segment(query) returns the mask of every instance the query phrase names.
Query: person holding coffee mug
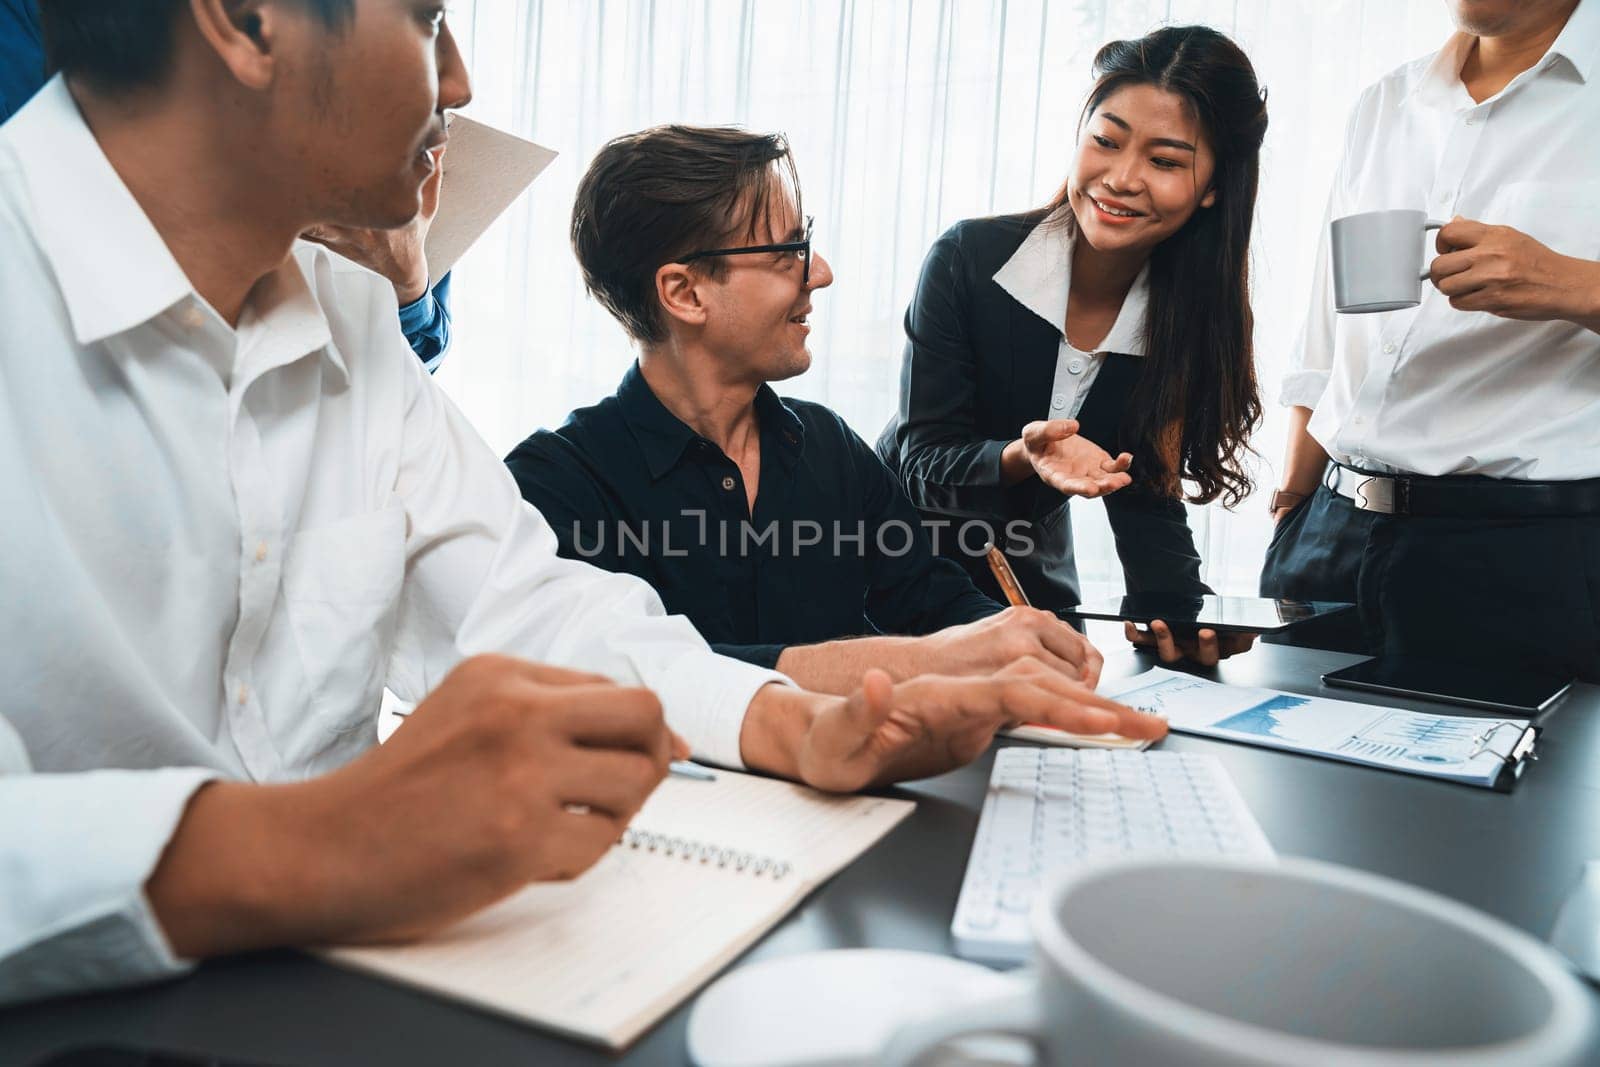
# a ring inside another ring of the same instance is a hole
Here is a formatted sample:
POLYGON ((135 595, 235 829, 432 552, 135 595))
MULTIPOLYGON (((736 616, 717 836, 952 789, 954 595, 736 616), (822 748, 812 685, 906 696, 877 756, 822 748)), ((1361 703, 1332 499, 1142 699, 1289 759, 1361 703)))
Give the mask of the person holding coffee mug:
POLYGON ((1277 526, 1261 576, 1262 595, 1357 602, 1361 609, 1292 635, 1296 642, 1377 654, 1484 660, 1600 681, 1600 261, 1600 216, 1594 209, 1600 169, 1600 0, 1451 0, 1458 31, 1437 54, 1408 64, 1366 89, 1353 111, 1331 201, 1304 336, 1281 393, 1292 423, 1280 489, 1270 503, 1277 526), (1438 226, 1430 262, 1422 256, 1430 226, 1438 226))
MULTIPOLYGON (((923 515, 950 527, 935 547, 964 565, 980 587, 1000 597, 983 552, 991 540, 1011 557, 1021 586, 1034 605, 1058 610, 1080 602, 1067 506, 1071 497, 1104 498, 1129 591, 1207 593, 1182 501, 1185 480, 1195 502, 1242 500, 1251 487, 1241 456, 1261 410, 1252 356, 1247 256, 1267 114, 1253 68, 1235 42, 1208 27, 1180 26, 1104 46, 1098 53, 1071 172, 1049 206, 1021 214, 962 221, 941 236, 928 255, 907 317, 899 411, 878 442, 879 454, 899 475, 923 515)), ((1160 621, 1145 636, 1128 629, 1130 640, 1157 645, 1163 659, 1192 658, 1211 664, 1250 642, 1206 630, 1182 642, 1160 621)))

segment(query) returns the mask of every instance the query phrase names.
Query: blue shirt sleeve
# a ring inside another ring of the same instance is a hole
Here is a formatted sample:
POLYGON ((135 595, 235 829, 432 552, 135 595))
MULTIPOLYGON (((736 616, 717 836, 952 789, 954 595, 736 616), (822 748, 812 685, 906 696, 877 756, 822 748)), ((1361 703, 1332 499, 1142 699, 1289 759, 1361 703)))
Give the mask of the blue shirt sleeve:
POLYGON ((401 329, 412 349, 431 374, 442 361, 450 342, 449 293, 451 274, 447 273, 432 288, 416 300, 401 307, 399 313, 401 329))
POLYGON ((45 60, 40 31, 32 0, 0 0, 0 123, 22 107, 46 81, 45 60))

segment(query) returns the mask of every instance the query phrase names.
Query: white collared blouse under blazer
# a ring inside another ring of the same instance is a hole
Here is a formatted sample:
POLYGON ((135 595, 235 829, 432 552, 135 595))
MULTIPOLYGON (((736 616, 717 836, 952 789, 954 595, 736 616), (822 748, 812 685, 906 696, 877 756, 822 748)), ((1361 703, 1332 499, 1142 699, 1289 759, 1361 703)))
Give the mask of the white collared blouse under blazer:
POLYGON ((148 978, 179 970, 141 890, 196 787, 214 777, 264 782, 301 779, 339 767, 372 745, 382 688, 419 701, 466 655, 495 650, 654 688, 672 726, 708 758, 738 766, 740 724, 756 689, 783 676, 713 654, 682 616, 667 617, 644 582, 557 557, 555 538, 497 458, 424 372, 399 333, 393 289, 377 276, 309 243, 254 288, 236 330, 204 304, 100 149, 59 77, 0 130, 0 320, 8 324, 0 383, 0 883, 0 1001, 148 978))
POLYGON ((1475 38, 1459 32, 1437 53, 1396 70, 1362 93, 1348 124, 1343 157, 1330 196, 1305 327, 1280 402, 1315 408, 1309 431, 1335 459, 1360 466, 1430 475, 1474 474, 1517 479, 1566 480, 1600 476, 1600 335, 1568 322, 1525 322, 1453 309, 1431 283, 1423 283, 1420 307, 1378 314, 1339 315, 1334 312, 1327 221, 1363 211, 1418 208, 1443 221, 1457 216, 1516 228, 1564 255, 1600 260, 1600 0, 1582 0, 1545 56, 1494 96, 1475 104, 1459 76, 1475 38))
POLYGON ((1149 298, 1148 263, 1138 273, 1109 332, 1092 352, 1075 348, 1067 339, 1066 322, 1076 235, 1061 223, 1062 214, 1071 209, 1063 208, 1034 227, 1012 255, 993 276, 993 280, 1015 300, 1060 333, 1051 393, 1037 417, 1042 420, 1077 418, 1108 352, 1143 357, 1145 316, 1149 298))

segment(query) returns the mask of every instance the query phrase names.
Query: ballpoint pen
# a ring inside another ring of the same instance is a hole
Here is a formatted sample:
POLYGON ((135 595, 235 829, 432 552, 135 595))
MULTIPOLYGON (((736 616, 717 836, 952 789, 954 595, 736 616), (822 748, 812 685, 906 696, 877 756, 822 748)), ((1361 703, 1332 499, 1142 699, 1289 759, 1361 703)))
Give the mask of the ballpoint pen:
POLYGON ((1031 606, 1028 599, 1004 555, 992 542, 987 548, 986 553, 987 562, 1008 603, 1012 606, 1031 606))

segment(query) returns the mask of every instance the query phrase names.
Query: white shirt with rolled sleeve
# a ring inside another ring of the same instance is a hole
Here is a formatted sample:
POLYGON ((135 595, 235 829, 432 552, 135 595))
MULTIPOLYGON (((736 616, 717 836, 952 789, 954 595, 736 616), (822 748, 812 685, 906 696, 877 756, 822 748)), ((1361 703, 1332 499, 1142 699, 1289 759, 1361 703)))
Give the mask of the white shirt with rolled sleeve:
POLYGON ((194 789, 214 776, 261 782, 308 778, 342 765, 372 745, 382 688, 419 701, 466 655, 498 650, 655 689, 671 725, 705 756, 737 767, 742 718, 757 689, 783 676, 713 654, 682 616, 668 617, 646 583, 557 557, 555 538, 501 463, 423 371, 398 330, 393 289, 379 277, 309 243, 256 286, 235 330, 205 305, 102 153, 59 77, 0 131, 0 314, 8 338, 0 375, 0 871, 0 1001, 158 977, 179 970, 142 892, 194 789))
POLYGON ((1459 312, 1428 282, 1418 308, 1377 314, 1335 314, 1326 223, 1344 215, 1383 209, 1422 209, 1435 219, 1462 217, 1518 229, 1563 255, 1600 260, 1600 0, 1582 0, 1545 56, 1492 97, 1475 104, 1459 76, 1475 38, 1458 32, 1439 53, 1399 68, 1362 93, 1347 127, 1344 156, 1331 193, 1304 332, 1280 395, 1281 403, 1314 408, 1308 430, 1336 460, 1362 467, 1430 475, 1474 474, 1516 479, 1565 480, 1600 477, 1600 335, 1570 322, 1520 322, 1481 312, 1459 312))

